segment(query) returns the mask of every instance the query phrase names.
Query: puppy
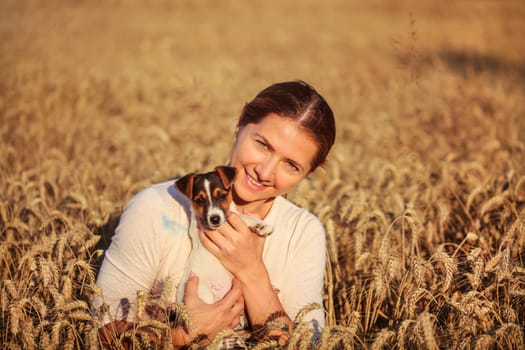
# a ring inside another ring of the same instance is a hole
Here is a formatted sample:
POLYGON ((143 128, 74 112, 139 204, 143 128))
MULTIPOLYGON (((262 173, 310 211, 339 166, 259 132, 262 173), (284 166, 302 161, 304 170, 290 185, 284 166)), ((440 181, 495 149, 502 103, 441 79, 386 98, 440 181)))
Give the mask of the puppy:
MULTIPOLYGON (((177 302, 183 303, 186 282, 191 274, 199 276, 198 295, 205 303, 212 304, 223 298, 226 293, 231 289, 233 275, 225 269, 218 259, 203 246, 198 236, 198 229, 216 230, 225 222, 232 203, 231 187, 236 175, 236 167, 218 166, 215 170, 205 173, 192 173, 184 176, 175 181, 175 187, 183 194, 188 197, 191 203, 191 213, 189 233, 192 243, 192 249, 181 281, 177 291, 177 302)), ((253 232, 261 236, 266 236, 272 233, 272 229, 260 221, 250 216, 240 215, 250 227, 253 232)))

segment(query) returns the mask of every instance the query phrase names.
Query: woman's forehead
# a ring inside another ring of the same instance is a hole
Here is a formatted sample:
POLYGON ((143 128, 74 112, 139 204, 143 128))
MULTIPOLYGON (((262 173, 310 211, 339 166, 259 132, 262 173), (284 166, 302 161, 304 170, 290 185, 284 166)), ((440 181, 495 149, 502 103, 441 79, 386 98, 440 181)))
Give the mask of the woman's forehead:
POLYGON ((317 144, 310 132, 304 129, 296 120, 289 118, 280 116, 276 114, 271 114, 263 118, 258 124, 248 124, 244 127, 251 132, 264 138, 270 145, 273 148, 284 156, 297 162, 309 169, 311 163, 318 150, 317 144))

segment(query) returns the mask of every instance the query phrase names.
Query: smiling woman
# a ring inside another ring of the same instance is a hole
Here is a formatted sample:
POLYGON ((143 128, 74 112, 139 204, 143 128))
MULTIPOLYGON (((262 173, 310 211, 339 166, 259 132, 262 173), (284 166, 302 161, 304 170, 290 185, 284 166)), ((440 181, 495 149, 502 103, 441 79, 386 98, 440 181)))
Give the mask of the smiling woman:
MULTIPOLYGON (((333 113, 324 99, 313 87, 302 81, 295 81, 275 84, 263 90, 242 109, 229 164, 238 170, 232 187, 233 199, 237 212, 262 219, 266 225, 273 228, 273 235, 262 237, 254 234, 237 213, 230 212, 226 222, 216 230, 199 230, 199 238, 205 248, 210 251, 235 278, 231 289, 224 297, 213 304, 204 303, 197 295, 198 276, 192 273, 185 286, 184 303, 194 326, 192 330, 176 326, 170 331, 172 343, 180 347, 196 341, 206 344, 224 329, 237 327, 244 312, 249 322, 247 331, 256 341, 272 338, 281 345, 285 345, 293 330, 293 319, 301 309, 313 303, 322 304, 322 294, 326 257, 325 232, 321 222, 312 214, 284 197, 303 179, 323 163, 335 140, 335 125, 333 113)), ((160 285, 165 287, 172 283, 173 291, 164 302, 173 303, 191 247, 188 231, 189 225, 189 201, 174 189, 174 185, 171 181, 154 185, 137 194, 126 207, 101 267, 97 283, 110 310, 101 327, 101 335, 110 343, 110 333, 121 333, 140 320, 130 307, 138 292, 150 292, 160 285), (165 221, 176 223, 168 228, 160 224, 165 221)), ((314 310, 303 318, 317 332, 326 324, 322 310, 314 310)), ((103 300, 94 300, 95 309, 103 300)), ((230 348, 225 342, 221 348, 230 348)))
POLYGON ((265 217, 271 206, 274 197, 288 193, 297 183, 310 173, 313 157, 318 153, 318 147, 307 131, 302 130, 298 122, 290 118, 285 118, 273 113, 268 115, 256 124, 249 124, 243 127, 237 134, 237 140, 231 156, 230 165, 237 167, 240 174, 234 184, 237 208, 244 212, 256 214, 260 217, 265 217))

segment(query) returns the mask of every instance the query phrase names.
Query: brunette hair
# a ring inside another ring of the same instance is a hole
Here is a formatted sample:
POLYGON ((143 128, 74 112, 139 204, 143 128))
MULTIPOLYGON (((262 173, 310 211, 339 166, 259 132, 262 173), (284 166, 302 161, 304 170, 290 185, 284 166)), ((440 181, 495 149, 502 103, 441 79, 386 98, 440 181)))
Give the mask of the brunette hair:
POLYGON ((257 124, 269 114, 273 113, 297 121, 302 128, 311 135, 312 138, 318 146, 318 150, 311 163, 311 171, 315 170, 319 165, 323 164, 335 140, 336 129, 333 113, 325 99, 311 86, 303 81, 292 81, 286 82, 276 83, 266 88, 256 95, 254 99, 246 104, 242 110, 238 123, 238 130, 244 126, 251 123, 257 124))

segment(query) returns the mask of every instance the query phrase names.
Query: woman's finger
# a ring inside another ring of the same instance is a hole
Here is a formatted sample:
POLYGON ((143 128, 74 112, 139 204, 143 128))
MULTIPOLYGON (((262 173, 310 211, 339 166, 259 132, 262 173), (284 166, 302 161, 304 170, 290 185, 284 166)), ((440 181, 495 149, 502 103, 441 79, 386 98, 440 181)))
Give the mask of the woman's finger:
POLYGON ((244 310, 244 302, 241 300, 240 302, 238 301, 232 306, 231 311, 233 315, 240 315, 244 310))
POLYGON ((230 326, 230 328, 234 329, 235 328, 240 324, 240 316, 238 316, 234 318, 230 326))
POLYGON ((198 287, 199 277, 193 274, 188 279, 184 287, 185 288, 184 299, 184 303, 187 304, 192 302, 199 298, 197 293, 198 287))
POLYGON ((232 286, 229 292, 220 300, 216 303, 217 305, 225 308, 230 309, 232 308, 232 305, 235 305, 239 299, 242 299, 242 289, 238 280, 233 278, 232 282, 232 286))
MULTIPOLYGON (((228 216, 227 221, 235 231, 241 231, 249 230, 248 226, 246 224, 241 218, 239 215, 233 212, 229 212, 231 213, 228 216)), ((227 225, 222 225, 225 226, 227 225)))
POLYGON ((208 231, 201 230, 197 233, 199 234, 199 238, 204 247, 216 255, 223 249, 227 240, 225 236, 221 233, 216 230, 208 231))

